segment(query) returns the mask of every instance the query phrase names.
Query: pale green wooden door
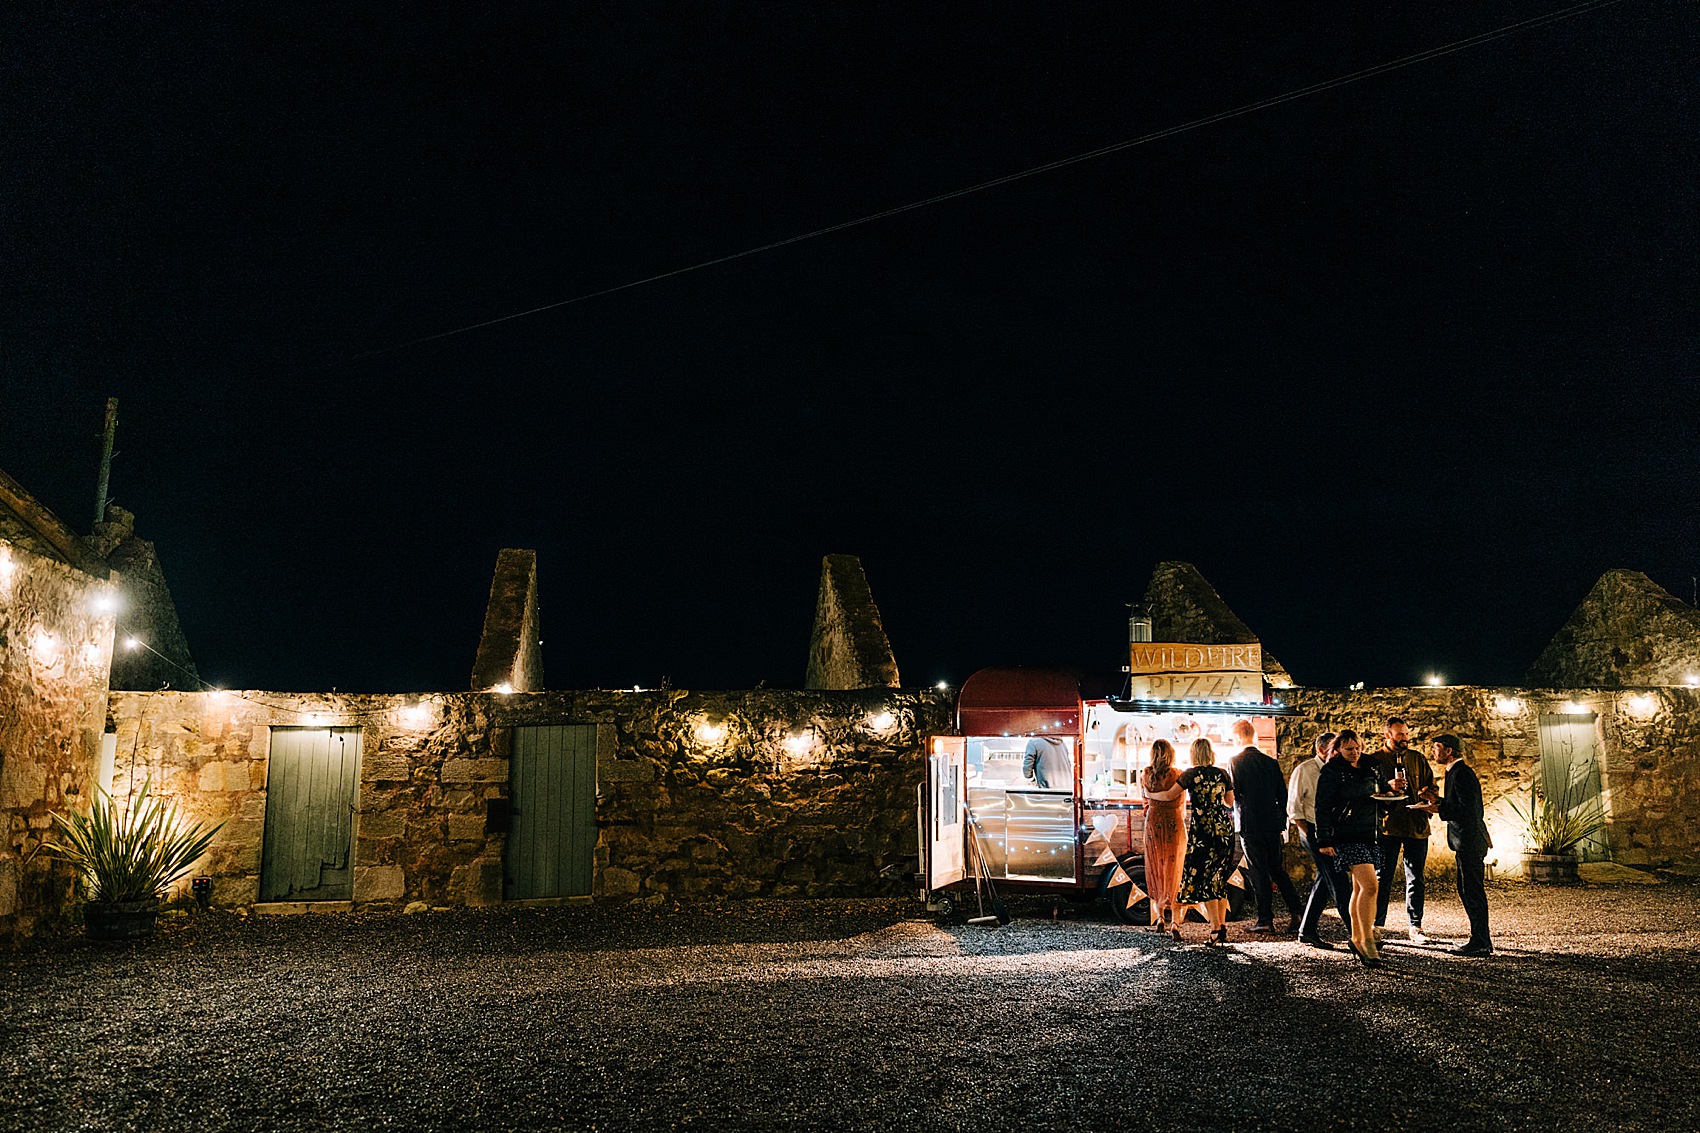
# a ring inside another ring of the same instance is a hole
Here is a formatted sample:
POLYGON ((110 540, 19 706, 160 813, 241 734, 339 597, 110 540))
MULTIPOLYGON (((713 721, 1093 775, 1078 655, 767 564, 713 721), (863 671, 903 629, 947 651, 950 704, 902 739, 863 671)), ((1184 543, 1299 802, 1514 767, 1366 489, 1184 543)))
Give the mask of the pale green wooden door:
MULTIPOLYGON (((1541 758, 1541 790, 1543 798, 1555 805, 1564 805, 1572 812, 1598 812, 1602 806, 1602 783, 1595 734, 1595 713, 1542 713, 1537 720, 1541 758)), ((1577 853, 1583 861, 1605 860, 1610 854, 1603 831, 1578 844, 1577 853)))
POLYGON ((592 886, 595 840, 595 767, 596 729, 594 725, 522 726, 513 729, 510 770, 510 830, 506 844, 505 897, 516 900, 590 895, 592 886))
POLYGON ((351 858, 355 797, 362 738, 360 728, 272 728, 260 885, 260 901, 307 900, 349 900, 352 895, 351 858))

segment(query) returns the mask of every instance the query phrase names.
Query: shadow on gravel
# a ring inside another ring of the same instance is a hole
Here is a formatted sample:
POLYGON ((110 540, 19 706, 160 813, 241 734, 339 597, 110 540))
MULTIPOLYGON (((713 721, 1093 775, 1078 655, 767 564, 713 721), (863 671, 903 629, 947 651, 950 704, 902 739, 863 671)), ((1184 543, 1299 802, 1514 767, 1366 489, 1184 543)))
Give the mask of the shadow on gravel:
POLYGON ((0 954, 0 970, 45 964, 51 966, 79 957, 93 963, 177 953, 296 947, 361 949, 376 945, 405 952, 451 949, 479 955, 539 950, 576 951, 700 944, 776 943, 848 938, 917 917, 917 902, 905 899, 863 900, 752 900, 689 903, 666 909, 620 906, 513 907, 464 908, 411 915, 396 912, 244 917, 222 912, 165 919, 154 940, 129 943, 95 943, 79 937, 38 943, 16 953, 0 954))

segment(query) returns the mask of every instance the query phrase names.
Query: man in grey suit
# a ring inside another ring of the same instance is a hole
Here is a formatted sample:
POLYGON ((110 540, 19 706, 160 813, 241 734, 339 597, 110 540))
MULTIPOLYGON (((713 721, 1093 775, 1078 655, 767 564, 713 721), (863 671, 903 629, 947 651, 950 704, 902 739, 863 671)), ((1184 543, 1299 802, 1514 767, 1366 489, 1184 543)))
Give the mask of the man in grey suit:
POLYGON ((1453 950, 1456 955, 1487 956, 1493 953, 1484 880, 1485 856, 1492 843, 1485 821, 1483 797, 1478 777, 1463 759, 1460 740, 1455 734, 1445 733, 1432 737, 1431 758, 1446 769, 1444 796, 1437 796, 1432 786, 1423 789, 1424 803, 1418 808, 1437 815, 1447 823, 1448 841, 1456 856, 1458 892, 1470 921, 1470 938, 1465 944, 1453 950))

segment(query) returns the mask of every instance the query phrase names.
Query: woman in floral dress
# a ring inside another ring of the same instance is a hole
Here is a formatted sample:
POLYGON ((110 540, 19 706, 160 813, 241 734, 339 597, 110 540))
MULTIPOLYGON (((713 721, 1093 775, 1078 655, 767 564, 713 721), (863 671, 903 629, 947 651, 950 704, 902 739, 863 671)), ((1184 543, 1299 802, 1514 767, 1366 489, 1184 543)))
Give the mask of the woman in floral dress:
POLYGON ((1149 766, 1139 775, 1144 803, 1144 864, 1151 914, 1151 926, 1154 931, 1169 931, 1178 940, 1180 936, 1174 913, 1180 882, 1182 857, 1186 836, 1182 813, 1183 790, 1179 785, 1180 776, 1174 766, 1174 748, 1167 741, 1159 739, 1152 744, 1149 766))
POLYGON ((1191 767, 1179 777, 1178 784, 1190 796, 1191 814, 1187 827, 1186 850, 1177 902, 1181 906, 1198 904, 1204 911, 1211 931, 1205 942, 1209 946, 1226 943, 1227 887, 1232 861, 1234 838, 1232 780, 1226 771, 1215 766, 1215 755, 1209 740, 1201 737, 1193 742, 1190 749, 1191 767))

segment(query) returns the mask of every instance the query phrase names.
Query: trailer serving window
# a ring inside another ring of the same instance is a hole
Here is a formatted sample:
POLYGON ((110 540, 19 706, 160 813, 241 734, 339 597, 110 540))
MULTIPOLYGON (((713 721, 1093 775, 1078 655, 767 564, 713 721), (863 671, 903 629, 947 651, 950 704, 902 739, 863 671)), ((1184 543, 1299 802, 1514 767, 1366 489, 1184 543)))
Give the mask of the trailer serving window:
POLYGON ((984 846, 992 877, 1041 881, 1072 881, 1075 877, 1075 744, 1073 736, 967 737, 967 800, 969 815, 984 846), (1031 768, 1047 785, 1028 779, 1024 768, 1031 768))

